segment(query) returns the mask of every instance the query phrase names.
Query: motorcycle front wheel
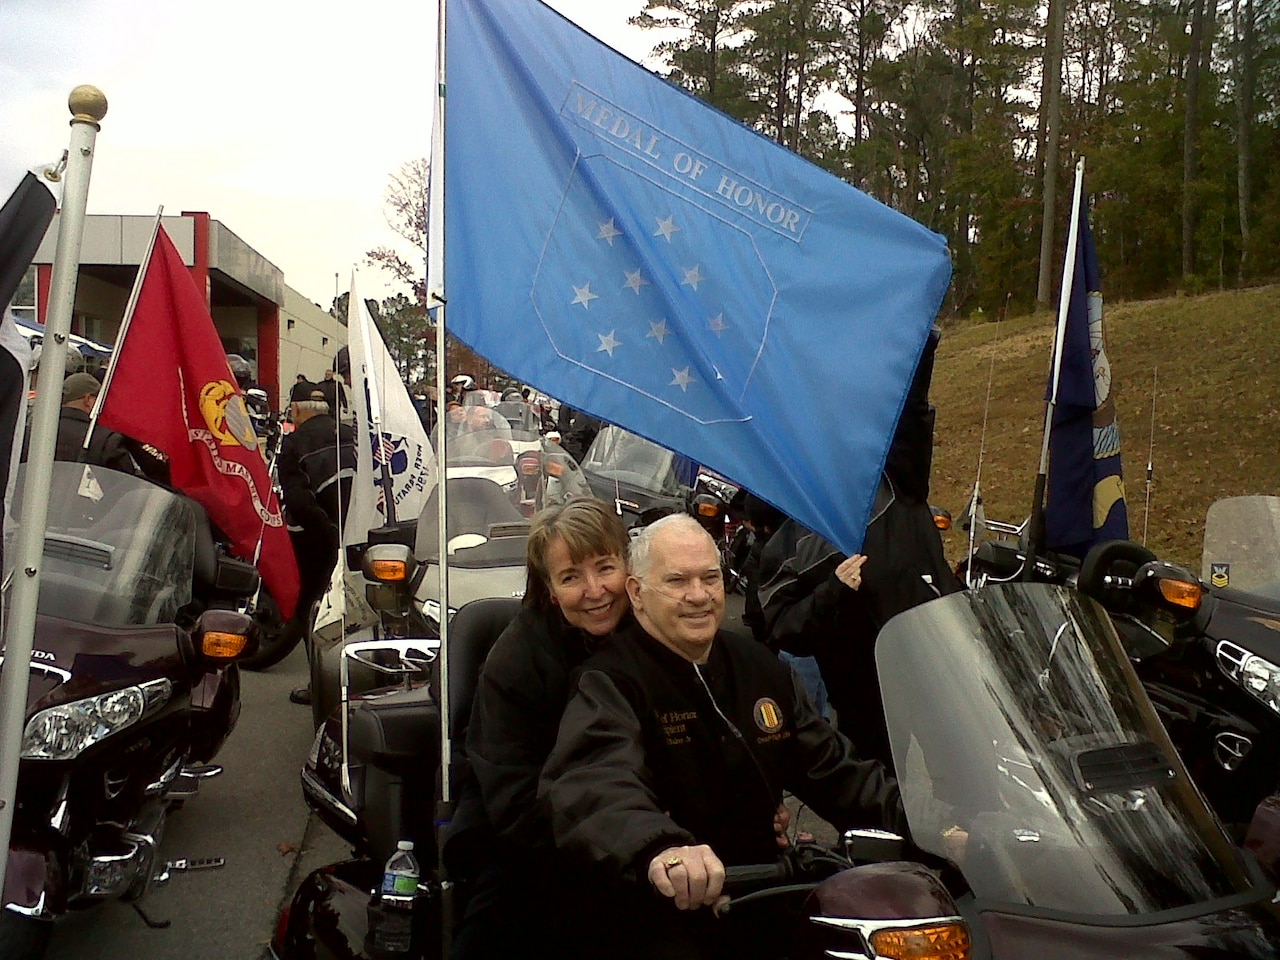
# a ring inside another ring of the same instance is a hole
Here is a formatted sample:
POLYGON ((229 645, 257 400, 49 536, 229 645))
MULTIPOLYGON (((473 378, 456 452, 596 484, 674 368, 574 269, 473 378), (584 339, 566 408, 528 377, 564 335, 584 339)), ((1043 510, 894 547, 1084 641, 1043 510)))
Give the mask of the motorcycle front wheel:
POLYGON ((8 910, 0 909, 0 960, 40 960, 46 953, 53 931, 54 922, 20 915, 8 910))
POLYGON ((254 615, 259 631, 259 646, 256 653, 239 661, 242 668, 254 671, 265 670, 277 664, 290 654, 302 638, 301 631, 291 631, 283 620, 276 603, 264 586, 259 597, 259 603, 254 615))

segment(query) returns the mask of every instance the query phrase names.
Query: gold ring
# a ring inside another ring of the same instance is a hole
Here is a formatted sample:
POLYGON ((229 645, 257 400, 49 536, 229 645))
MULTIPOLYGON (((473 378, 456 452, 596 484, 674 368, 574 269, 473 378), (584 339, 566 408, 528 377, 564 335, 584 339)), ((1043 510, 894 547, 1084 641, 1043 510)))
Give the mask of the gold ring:
POLYGON ((668 871, 682 864, 683 862, 681 857, 673 855, 666 860, 664 864, 665 869, 668 871))

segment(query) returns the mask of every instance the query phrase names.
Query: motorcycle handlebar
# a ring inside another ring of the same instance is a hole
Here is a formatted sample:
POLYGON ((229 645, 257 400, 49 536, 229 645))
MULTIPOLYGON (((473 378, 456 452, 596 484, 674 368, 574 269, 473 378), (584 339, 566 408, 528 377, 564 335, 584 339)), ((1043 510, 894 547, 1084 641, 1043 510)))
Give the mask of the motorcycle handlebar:
POLYGON ((792 871, 788 862, 782 860, 769 864, 758 864, 731 866, 725 867, 724 892, 729 893, 748 887, 789 879, 792 871))

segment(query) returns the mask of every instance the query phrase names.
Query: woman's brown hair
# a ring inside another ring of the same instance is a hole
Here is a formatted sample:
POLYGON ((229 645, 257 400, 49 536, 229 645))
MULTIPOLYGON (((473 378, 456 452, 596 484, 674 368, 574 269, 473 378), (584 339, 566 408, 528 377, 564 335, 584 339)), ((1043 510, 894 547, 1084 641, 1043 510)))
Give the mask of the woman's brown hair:
POLYGON ((553 608, 547 554, 552 542, 558 539, 564 543, 574 564, 592 557, 615 555, 626 561, 630 539, 621 519, 607 504, 597 499, 583 498, 547 508, 535 515, 527 542, 526 560, 527 580, 524 604, 535 609, 548 610, 553 608))

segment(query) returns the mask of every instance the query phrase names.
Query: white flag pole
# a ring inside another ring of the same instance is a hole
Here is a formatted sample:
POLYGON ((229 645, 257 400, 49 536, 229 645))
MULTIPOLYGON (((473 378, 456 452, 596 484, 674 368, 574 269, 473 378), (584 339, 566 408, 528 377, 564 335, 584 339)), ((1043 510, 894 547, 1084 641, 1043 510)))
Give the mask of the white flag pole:
POLYGON ((438 0, 437 51, 437 95, 429 186, 428 259, 428 307, 434 305, 436 310, 436 328, 437 448, 439 616, 440 647, 438 657, 440 665, 441 759, 441 807, 436 820, 452 819, 451 748, 451 730, 450 716, 452 693, 449 687, 447 507, 447 460, 446 374, 445 351, 446 327, 444 198, 445 182, 446 42, 447 0, 438 0))
POLYGON ((82 448, 87 451, 95 428, 121 356, 123 346, 132 322, 143 283, 151 262, 163 212, 163 205, 158 207, 149 240, 134 281, 117 336, 111 358, 104 376, 102 387, 90 414, 90 420, 82 448))
POLYGON ((10 667, 0 672, 0 879, 6 872, 26 711, 30 663, 32 651, 61 392, 57 387, 64 375, 96 136, 108 105, 102 91, 84 84, 73 89, 67 103, 72 114, 69 152, 40 369, 42 386, 33 405, 32 429, 15 553, 12 601, 6 636, 6 660, 10 667))

